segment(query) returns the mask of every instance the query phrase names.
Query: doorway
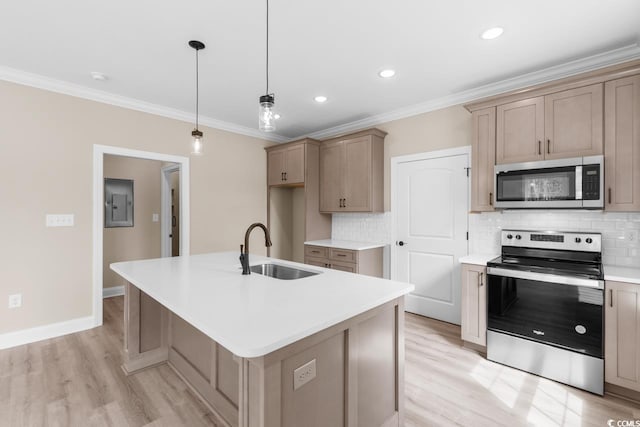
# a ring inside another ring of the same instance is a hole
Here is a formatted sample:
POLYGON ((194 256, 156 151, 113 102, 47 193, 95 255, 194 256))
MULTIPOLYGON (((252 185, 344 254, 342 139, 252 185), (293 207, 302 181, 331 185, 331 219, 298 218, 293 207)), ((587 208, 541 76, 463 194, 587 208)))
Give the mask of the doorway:
POLYGON ((93 149, 93 262, 92 268, 93 310, 92 314, 94 326, 102 326, 103 318, 103 246, 104 214, 105 210, 104 197, 104 159, 106 155, 111 155, 179 164, 179 197, 180 215, 177 219, 180 231, 179 238, 179 251, 181 255, 189 255, 190 249, 190 225, 189 220, 190 216, 189 187, 190 165, 188 157, 179 156, 94 144, 93 149))
POLYGON ((392 213, 394 245, 392 249, 392 279, 414 284, 416 288, 405 300, 406 311, 460 325, 461 307, 461 272, 459 258, 468 253, 469 162, 470 148, 464 147, 409 156, 392 158, 392 213))
POLYGON ((180 219, 181 215, 180 194, 180 172, 181 168, 180 164, 170 164, 162 167, 161 172, 161 237, 162 257, 172 257, 180 255, 180 219))

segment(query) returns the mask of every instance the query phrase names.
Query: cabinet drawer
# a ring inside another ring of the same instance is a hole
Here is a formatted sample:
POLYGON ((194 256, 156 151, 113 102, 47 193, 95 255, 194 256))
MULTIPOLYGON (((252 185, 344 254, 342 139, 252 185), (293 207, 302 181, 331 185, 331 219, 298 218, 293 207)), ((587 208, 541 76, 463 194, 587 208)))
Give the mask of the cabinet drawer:
POLYGON ((332 260, 344 262, 357 262, 356 252, 354 251, 341 249, 329 248, 329 258, 332 260))
POLYGON ((324 258, 305 257, 304 262, 306 264, 319 267, 328 268, 329 268, 328 260, 324 258))
POLYGON ((335 261, 331 261, 330 268, 336 270, 353 273, 357 273, 357 265, 353 263, 348 263, 335 261))
POLYGON ((316 246, 305 245, 305 256, 316 257, 327 258, 328 256, 328 248, 324 247, 316 246))

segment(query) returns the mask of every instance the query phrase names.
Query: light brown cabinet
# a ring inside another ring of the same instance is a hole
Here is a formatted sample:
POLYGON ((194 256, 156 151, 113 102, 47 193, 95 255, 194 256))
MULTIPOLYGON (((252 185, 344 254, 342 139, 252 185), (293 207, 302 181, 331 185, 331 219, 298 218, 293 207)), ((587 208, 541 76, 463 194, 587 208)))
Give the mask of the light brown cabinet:
POLYGON ((497 106, 497 124, 496 163, 501 164, 596 155, 603 154, 603 84, 600 83, 549 94, 544 96, 520 100, 497 106))
POLYGON ((322 143, 320 150, 320 211, 325 212, 379 212, 383 211, 384 138, 386 133, 376 129, 372 129, 347 136, 326 141, 322 143))
POLYGON ((486 347, 487 313, 486 292, 486 267, 477 265, 466 264, 462 264, 462 288, 461 305, 462 309, 461 318, 461 336, 462 340, 481 346, 486 347))
POLYGON ((268 158, 267 164, 268 174, 268 185, 296 185, 303 184, 305 180, 305 144, 299 143, 280 148, 275 148, 269 147, 270 149, 267 154, 268 158))
POLYGON ((471 182, 472 187, 471 194, 471 212, 494 211, 493 203, 495 154, 496 140, 496 107, 491 107, 485 109, 474 111, 472 115, 473 125, 472 153, 471 182))
POLYGON ((383 277, 383 248, 374 248, 362 250, 353 250, 311 245, 305 245, 305 263, 311 265, 343 271, 367 275, 375 277, 383 277))
POLYGON ((640 211, 640 75, 610 81, 605 84, 605 140, 604 144, 605 158, 605 211, 640 211))
POLYGON ((606 281, 605 286, 605 382, 640 392, 640 285, 620 282, 606 281))

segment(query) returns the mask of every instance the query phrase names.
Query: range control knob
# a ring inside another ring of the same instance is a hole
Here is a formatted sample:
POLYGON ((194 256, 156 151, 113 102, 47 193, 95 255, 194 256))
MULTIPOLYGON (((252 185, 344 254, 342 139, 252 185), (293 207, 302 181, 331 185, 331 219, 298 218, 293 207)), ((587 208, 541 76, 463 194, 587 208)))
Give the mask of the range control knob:
POLYGON ((587 244, 591 244, 593 242, 592 238, 586 238, 586 240, 585 240, 587 244))
POLYGON ((506 238, 510 240, 514 237, 513 236, 512 234, 509 234, 505 237, 508 237, 506 238))
POLYGON ((581 243, 581 239, 580 237, 576 237, 575 240, 576 243, 581 243))
POLYGON ((520 236, 519 234, 514 237, 518 240, 522 239, 521 238, 521 234, 520 236))

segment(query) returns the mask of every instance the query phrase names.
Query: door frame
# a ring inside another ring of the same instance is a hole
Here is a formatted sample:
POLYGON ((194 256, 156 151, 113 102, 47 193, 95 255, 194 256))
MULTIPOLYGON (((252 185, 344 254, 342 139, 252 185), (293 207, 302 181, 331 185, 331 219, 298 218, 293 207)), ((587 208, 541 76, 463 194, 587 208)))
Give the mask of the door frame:
POLYGON ((189 255, 190 241, 190 195, 190 161, 188 157, 136 150, 113 146, 93 144, 93 248, 92 285, 93 295, 92 314, 94 327, 102 325, 103 321, 103 243, 104 221, 104 155, 111 155, 167 162, 178 163, 180 170, 180 250, 182 255, 189 255))
MULTIPOLYGON (((390 244, 391 248, 390 253, 390 274, 391 280, 397 280, 397 229, 396 225, 398 201, 397 198, 398 191, 397 191, 399 167, 401 163, 405 163, 467 154, 468 158, 467 169, 472 164, 471 153, 471 145, 453 148, 400 156, 391 157, 390 190, 391 202, 390 206, 391 210, 391 219, 392 223, 391 228, 391 240, 390 244)), ((470 206, 470 192, 471 186, 467 184, 467 190, 468 206, 470 206)), ((467 210, 467 231, 469 227, 469 213, 467 210)), ((467 242, 467 254, 469 249, 469 239, 467 242)))
MULTIPOLYGON (((172 222, 171 206, 172 202, 171 193, 171 174, 177 170, 180 174, 181 164, 177 163, 171 165, 163 166, 161 169, 161 250, 161 257, 172 257, 172 238, 167 237, 171 234, 172 222)), ((182 191, 182 178, 180 175, 179 182, 180 194, 182 191)), ((182 254, 182 238, 180 238, 180 254, 182 254)), ((183 213, 182 206, 179 206, 179 211, 181 215, 183 213)), ((179 229, 182 224, 178 224, 179 229)), ((180 201, 182 201, 182 196, 180 201)))

